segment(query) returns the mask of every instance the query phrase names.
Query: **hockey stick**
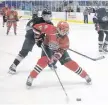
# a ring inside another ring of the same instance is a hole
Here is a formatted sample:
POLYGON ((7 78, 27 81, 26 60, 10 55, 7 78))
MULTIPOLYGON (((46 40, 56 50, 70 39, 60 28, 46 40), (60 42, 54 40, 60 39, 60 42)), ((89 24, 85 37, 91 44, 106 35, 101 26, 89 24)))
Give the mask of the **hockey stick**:
MULTIPOLYGON (((54 67, 52 66, 51 68, 55 73, 57 77, 62 88, 66 96, 66 101, 69 102, 69 98, 63 85, 56 71, 54 67)), ((49 58, 47 53, 46 52, 44 48, 44 45, 42 43, 41 47, 48 59, 50 62, 50 58, 49 58)))
POLYGON ((101 29, 98 31, 108 31, 108 30, 101 29))
POLYGON ((23 16, 19 16, 18 19, 21 19, 22 17, 23 16))
POLYGON ((101 56, 96 58, 92 58, 88 56, 83 54, 71 49, 69 49, 69 50, 82 56, 86 58, 90 59, 94 61, 100 60, 105 58, 105 56, 101 56))

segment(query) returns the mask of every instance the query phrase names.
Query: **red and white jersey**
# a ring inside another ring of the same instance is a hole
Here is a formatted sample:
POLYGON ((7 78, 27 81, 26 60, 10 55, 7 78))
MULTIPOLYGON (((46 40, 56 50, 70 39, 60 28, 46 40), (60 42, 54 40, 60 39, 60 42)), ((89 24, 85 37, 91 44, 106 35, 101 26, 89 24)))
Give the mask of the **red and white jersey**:
POLYGON ((2 14, 3 16, 7 16, 7 13, 10 9, 7 7, 3 7, 2 10, 2 14))
POLYGON ((43 33, 47 34, 46 35, 44 42, 44 44, 50 47, 51 49, 56 50, 61 49, 65 50, 69 48, 69 39, 67 35, 63 36, 64 37, 59 37, 57 31, 56 27, 50 24, 44 23, 39 24, 34 25, 34 27, 33 27, 35 30, 36 31, 38 32, 36 33, 40 32, 40 34, 43 33))
POLYGON ((15 11, 11 10, 7 12, 7 20, 10 21, 16 21, 18 19, 18 15, 17 11, 15 11))

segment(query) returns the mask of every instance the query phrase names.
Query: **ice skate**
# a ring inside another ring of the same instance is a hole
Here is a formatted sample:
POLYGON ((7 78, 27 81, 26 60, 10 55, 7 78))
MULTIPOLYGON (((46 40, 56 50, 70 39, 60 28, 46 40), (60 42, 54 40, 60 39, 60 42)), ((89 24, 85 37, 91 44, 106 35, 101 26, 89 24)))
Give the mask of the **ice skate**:
POLYGON ((103 45, 101 43, 99 46, 99 53, 103 53, 103 45))
POLYGON ((29 76, 26 82, 26 86, 28 89, 32 86, 33 78, 30 76, 29 76))
POLYGON ((5 34, 8 35, 10 33, 8 32, 5 34))
POLYGON ((9 69, 8 73, 11 74, 15 74, 16 72, 16 65, 14 64, 12 64, 9 69))
POLYGON ((16 31, 15 33, 14 31, 14 35, 17 35, 16 31))
POLYGON ((108 53, 108 45, 106 44, 104 44, 103 49, 104 52, 107 53, 108 53))
POLYGON ((92 84, 91 79, 88 75, 85 77, 85 78, 88 85, 91 85, 92 84))

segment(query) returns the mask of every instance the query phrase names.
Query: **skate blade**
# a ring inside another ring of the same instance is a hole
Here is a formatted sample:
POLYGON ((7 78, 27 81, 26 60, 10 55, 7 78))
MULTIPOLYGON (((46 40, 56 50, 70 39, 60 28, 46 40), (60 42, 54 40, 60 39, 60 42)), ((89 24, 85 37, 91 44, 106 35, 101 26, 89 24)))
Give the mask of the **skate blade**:
POLYGON ((26 84, 26 88, 29 89, 32 87, 27 85, 26 84))
POLYGON ((90 83, 86 82, 87 85, 92 85, 92 82, 88 82, 90 83))

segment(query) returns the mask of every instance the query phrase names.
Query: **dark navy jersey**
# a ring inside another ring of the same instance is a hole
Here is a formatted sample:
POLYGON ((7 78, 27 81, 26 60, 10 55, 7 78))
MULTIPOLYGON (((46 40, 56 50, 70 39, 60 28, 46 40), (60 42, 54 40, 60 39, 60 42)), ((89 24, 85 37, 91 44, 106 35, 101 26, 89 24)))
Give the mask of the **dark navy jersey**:
POLYGON ((107 13, 105 8, 100 8, 98 9, 97 9, 94 17, 93 18, 94 23, 104 23, 108 22, 108 11, 107 13))
POLYGON ((42 17, 36 17, 38 18, 31 19, 27 24, 27 26, 32 27, 33 27, 34 24, 46 23, 54 25, 53 24, 52 22, 46 22, 45 19, 44 21, 42 17))

